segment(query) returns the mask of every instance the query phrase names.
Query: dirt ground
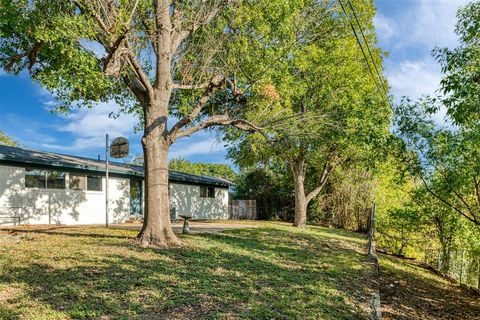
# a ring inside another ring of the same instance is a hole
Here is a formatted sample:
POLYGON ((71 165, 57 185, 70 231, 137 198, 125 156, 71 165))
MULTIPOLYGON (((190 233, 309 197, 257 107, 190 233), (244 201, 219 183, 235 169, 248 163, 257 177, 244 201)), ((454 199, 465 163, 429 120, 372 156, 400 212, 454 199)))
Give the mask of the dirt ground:
POLYGON ((476 320, 480 319, 480 295, 456 285, 425 268, 415 261, 401 259, 384 255, 379 255, 380 269, 380 294, 383 319, 387 320, 440 319, 476 320))

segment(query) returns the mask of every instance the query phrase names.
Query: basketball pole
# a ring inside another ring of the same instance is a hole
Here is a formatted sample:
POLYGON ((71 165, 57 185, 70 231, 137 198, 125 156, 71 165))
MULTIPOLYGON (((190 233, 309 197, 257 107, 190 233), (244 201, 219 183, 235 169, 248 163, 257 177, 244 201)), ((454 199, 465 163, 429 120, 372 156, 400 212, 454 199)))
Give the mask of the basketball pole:
POLYGON ((109 203, 109 193, 108 195, 109 189, 108 190, 109 182, 109 135, 107 132, 106 137, 106 154, 105 169, 106 175, 105 194, 105 205, 106 211, 105 209, 106 219, 106 223, 105 221, 106 228, 108 228, 109 222, 108 223, 109 203))

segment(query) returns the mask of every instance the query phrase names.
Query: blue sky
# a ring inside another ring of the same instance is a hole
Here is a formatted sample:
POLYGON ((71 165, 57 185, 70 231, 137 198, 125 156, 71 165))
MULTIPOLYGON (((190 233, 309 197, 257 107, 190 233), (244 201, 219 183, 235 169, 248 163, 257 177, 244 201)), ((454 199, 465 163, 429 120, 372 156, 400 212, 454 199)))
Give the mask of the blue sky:
MULTIPOLYGON (((136 120, 132 116, 124 115, 116 119, 110 119, 107 115, 117 107, 112 103, 101 104, 92 109, 77 109, 67 116, 53 114, 49 111, 55 103, 51 95, 45 90, 31 81, 26 73, 15 76, 11 76, 0 70, 0 129, 27 148, 92 157, 104 156, 105 132, 109 133, 111 137, 124 136, 131 141, 131 155, 141 154, 140 135, 133 130, 136 120)), ((459 6, 467 3, 467 0, 376 0, 377 12, 375 20, 380 47, 390 53, 384 62, 386 76, 392 88, 391 92, 397 99, 402 96, 418 97, 422 94, 430 94, 436 90, 441 76, 439 67, 431 55, 431 50, 436 46, 451 47, 456 45, 456 37, 454 33, 455 15, 459 6)), ((202 132, 178 141, 172 146, 170 158, 182 157, 196 162, 229 163, 225 156, 226 152, 222 143, 218 141, 214 134, 202 132)))

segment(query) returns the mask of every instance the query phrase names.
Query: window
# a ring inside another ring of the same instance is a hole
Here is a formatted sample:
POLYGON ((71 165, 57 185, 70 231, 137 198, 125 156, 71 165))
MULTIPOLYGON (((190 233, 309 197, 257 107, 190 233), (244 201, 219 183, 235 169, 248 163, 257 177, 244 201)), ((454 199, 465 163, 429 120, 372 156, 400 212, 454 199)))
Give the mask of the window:
POLYGON ((214 187, 200 186, 200 197, 205 198, 215 198, 215 189, 214 187))
POLYGON ((100 176, 91 175, 87 175, 87 190, 92 191, 102 191, 102 177, 100 176))
POLYGON ((101 191, 102 191, 102 178, 101 176, 80 174, 72 174, 74 173, 70 174, 70 189, 75 190, 101 191))
POLYGON ((65 174, 64 172, 48 170, 42 170, 29 168, 25 168, 25 188, 42 188, 61 189, 65 189, 65 174))
POLYGON ((69 185, 70 189, 75 190, 86 190, 86 177, 85 175, 81 175, 70 173, 70 183, 69 185))
POLYGON ((28 188, 46 188, 46 171, 36 169, 26 168, 25 171, 25 187, 28 188))
POLYGON ((65 189, 65 174, 64 172, 54 171, 47 171, 47 188, 56 189, 65 189))

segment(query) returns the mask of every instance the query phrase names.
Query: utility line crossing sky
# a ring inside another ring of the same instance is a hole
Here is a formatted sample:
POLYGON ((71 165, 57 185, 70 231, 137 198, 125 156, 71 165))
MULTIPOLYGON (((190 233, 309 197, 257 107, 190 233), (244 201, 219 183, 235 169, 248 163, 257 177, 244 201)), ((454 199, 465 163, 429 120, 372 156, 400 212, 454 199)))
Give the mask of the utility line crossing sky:
MULTIPOLYGON (((0 129, 27 148, 91 157, 104 156, 104 141, 106 131, 111 137, 126 136, 131 141, 131 155, 141 154, 140 134, 133 131, 136 121, 133 116, 123 115, 116 119, 107 117, 116 107, 114 103, 103 103, 90 110, 86 109, 75 110, 68 116, 53 114, 49 111, 55 103, 51 95, 45 90, 31 81, 26 73, 15 76, 10 76, 0 69, 0 129)), ((423 94, 433 94, 438 87, 440 79, 440 68, 431 55, 431 51, 435 46, 444 47, 454 47, 458 43, 454 31, 457 8, 466 4, 467 0, 376 0, 377 13, 375 21, 380 47, 390 55, 384 59, 385 73, 391 87, 391 92, 397 101, 401 96, 418 97, 423 94)), ((182 157, 195 162, 217 162, 228 163, 225 150, 222 143, 217 143, 214 133, 202 132, 176 142, 171 149, 170 158, 182 157)))

